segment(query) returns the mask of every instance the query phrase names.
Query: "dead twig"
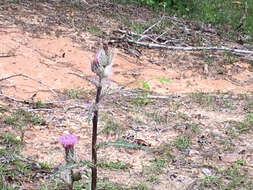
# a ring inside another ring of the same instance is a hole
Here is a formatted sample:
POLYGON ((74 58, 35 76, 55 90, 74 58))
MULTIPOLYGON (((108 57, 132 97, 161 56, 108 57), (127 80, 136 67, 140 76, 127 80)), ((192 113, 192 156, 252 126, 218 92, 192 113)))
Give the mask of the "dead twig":
POLYGON ((66 113, 71 110, 76 109, 81 109, 87 111, 89 110, 89 105, 85 106, 77 105, 75 106, 71 106, 66 109, 65 108, 65 113, 66 113))
POLYGON ((20 76, 23 77, 27 78, 31 80, 35 81, 44 86, 50 90, 53 95, 54 93, 55 97, 57 97, 59 100, 58 94, 51 88, 47 85, 41 81, 33 78, 27 75, 20 73, 19 74, 15 74, 7 77, 1 78, 0 81, 6 80, 11 78, 20 76))
MULTIPOLYGON (((158 22, 155 23, 146 29, 142 34, 142 36, 149 31, 154 27, 159 24, 160 24, 160 22, 165 18, 164 14, 159 21, 158 19, 158 22)), ((140 41, 143 39, 143 38, 142 37, 137 40, 140 41)))
POLYGON ((65 74, 69 74, 74 75, 87 81, 92 83, 93 84, 97 87, 98 87, 98 83, 94 80, 91 78, 77 73, 69 72, 65 74))
MULTIPOLYGON (((202 47, 194 47, 190 46, 186 47, 178 46, 169 46, 157 43, 139 42, 134 40, 126 39, 125 40, 126 42, 140 46, 144 46, 150 48, 156 48, 160 49, 175 50, 192 51, 209 50, 219 50, 228 51, 232 53, 243 54, 253 54, 253 51, 247 50, 238 49, 225 47, 224 46, 220 46, 202 47)), ((115 40, 111 40, 110 43, 116 43, 119 41, 115 40)), ((121 40, 122 42, 122 39, 121 40)))
POLYGON ((0 96, 11 100, 16 102, 28 104, 30 104, 32 103, 26 100, 18 99, 11 96, 10 96, 0 93, 0 96))
MULTIPOLYGON (((29 100, 16 99, 18 98, 16 98, 5 94, 0 93, 0 97, 3 97, 19 103, 27 104, 32 105, 36 102, 29 100)), ((62 103, 65 101, 52 101, 50 102, 43 102, 44 105, 52 105, 56 103, 62 103)))
POLYGON ((10 53, 0 53, 0 57, 7 57, 16 56, 14 54, 10 53))

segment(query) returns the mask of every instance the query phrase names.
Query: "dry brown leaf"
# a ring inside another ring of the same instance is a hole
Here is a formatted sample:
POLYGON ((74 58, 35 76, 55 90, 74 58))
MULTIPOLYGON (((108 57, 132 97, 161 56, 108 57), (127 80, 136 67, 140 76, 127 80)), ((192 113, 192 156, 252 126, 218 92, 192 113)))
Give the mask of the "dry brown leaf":
POLYGON ((243 2, 237 1, 233 1, 232 4, 241 5, 242 3, 243 2))

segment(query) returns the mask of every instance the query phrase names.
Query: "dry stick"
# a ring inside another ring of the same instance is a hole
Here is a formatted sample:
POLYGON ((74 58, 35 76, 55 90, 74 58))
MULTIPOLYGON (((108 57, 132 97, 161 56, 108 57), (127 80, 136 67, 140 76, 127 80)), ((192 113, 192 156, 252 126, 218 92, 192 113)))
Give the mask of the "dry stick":
MULTIPOLYGON (((98 116, 98 106, 97 109, 94 110, 94 115, 92 121, 93 121, 93 125, 92 142, 92 162, 94 166, 92 168, 92 190, 96 190, 97 176, 97 152, 96 148, 97 140, 97 134, 98 116)), ((99 85, 97 88, 97 91, 95 103, 97 106, 100 100, 100 97, 102 89, 101 83, 101 79, 100 78, 99 85)))
POLYGON ((68 74, 75 75, 76 76, 83 79, 88 81, 89 82, 90 82, 96 86, 97 87, 100 85, 94 80, 84 75, 78 74, 79 73, 67 72, 69 73, 65 73, 68 74))
MULTIPOLYGON (((27 104, 32 104, 33 102, 26 100, 18 99, 11 96, 10 96, 0 93, 0 97, 3 97, 11 100, 17 102, 27 104)), ((48 105, 48 104, 61 103, 66 101, 52 101, 50 102, 43 102, 43 104, 48 105)))
POLYGON ((153 34, 149 35, 140 34, 133 32, 125 30, 119 29, 113 32, 118 32, 119 33, 126 34, 121 37, 120 38, 120 39, 124 39, 125 35, 138 36, 142 39, 146 38, 150 38, 148 39, 152 38, 153 39, 156 35, 155 34, 151 35, 153 34))
POLYGON ((8 57, 15 56, 13 54, 5 53, 0 53, 0 57, 8 57))
POLYGON ((31 103, 25 100, 17 99, 13 97, 3 94, 0 93, 0 96, 7 98, 16 102, 28 104, 31 103))
POLYGON ((0 79, 0 81, 6 80, 14 77, 21 76, 35 81, 46 87, 59 99, 59 98, 56 92, 51 88, 50 87, 39 80, 33 78, 27 75, 20 73, 21 74, 16 74, 6 77, 0 79))
MULTIPOLYGON (((161 19, 159 21, 152 25, 143 32, 142 35, 143 35, 149 31, 150 30, 157 25, 164 19, 164 14, 161 19)), ((138 38, 138 42, 144 38, 142 36, 139 40, 138 38)))
MULTIPOLYGON (((228 51, 232 53, 247 54, 253 54, 253 51, 230 48, 222 46, 218 47, 219 46, 205 47, 194 47, 190 46, 186 47, 174 46, 169 46, 156 43, 154 43, 140 42, 128 39, 126 41, 129 43, 135 44, 141 46, 143 46, 151 48, 159 48, 171 50, 178 50, 191 51, 208 50, 223 50, 228 51)), ((114 43, 118 41, 112 40, 109 42, 114 43)))

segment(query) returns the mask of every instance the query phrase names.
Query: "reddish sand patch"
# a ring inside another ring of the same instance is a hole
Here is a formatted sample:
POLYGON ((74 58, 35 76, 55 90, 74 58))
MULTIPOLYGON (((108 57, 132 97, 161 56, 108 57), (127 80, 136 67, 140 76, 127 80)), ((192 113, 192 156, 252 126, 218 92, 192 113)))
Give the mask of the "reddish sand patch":
MULTIPOLYGON (((71 89, 75 87, 91 88, 90 84, 74 76, 67 74, 69 72, 73 72, 82 73, 86 75, 93 75, 90 70, 89 63, 93 53, 88 51, 84 50, 80 44, 73 42, 70 38, 66 37, 57 38, 50 36, 42 36, 39 38, 32 37, 28 34, 23 32, 14 26, 11 28, 1 29, 0 33, 1 45, 0 49, 2 53, 13 52, 15 56, 0 58, 1 63, 0 67, 1 71, 1 77, 9 76, 13 74, 22 73, 41 81, 56 90, 71 89)), ((144 80, 148 82, 151 78, 164 77, 171 79, 171 83, 161 83, 156 80, 149 81, 152 90, 162 94, 171 93, 180 93, 196 91, 212 92, 217 91, 243 93, 253 90, 253 83, 248 81, 253 81, 253 73, 246 69, 245 71, 233 76, 240 85, 234 83, 223 79, 217 80, 210 78, 205 79, 198 74, 194 74, 190 71, 182 71, 177 68, 166 69, 161 66, 155 65, 145 61, 141 64, 134 59, 115 49, 114 52, 115 56, 113 62, 114 63, 110 80, 117 85, 126 85, 130 88, 136 88, 136 81, 144 80)), ((16 77, 3 82, 7 87, 3 89, 3 93, 17 97, 26 99, 37 93, 36 98, 44 100, 52 98, 52 95, 46 87, 32 80, 20 77, 16 77)), ((248 67, 246 63, 238 62, 238 65, 242 67, 248 67)))

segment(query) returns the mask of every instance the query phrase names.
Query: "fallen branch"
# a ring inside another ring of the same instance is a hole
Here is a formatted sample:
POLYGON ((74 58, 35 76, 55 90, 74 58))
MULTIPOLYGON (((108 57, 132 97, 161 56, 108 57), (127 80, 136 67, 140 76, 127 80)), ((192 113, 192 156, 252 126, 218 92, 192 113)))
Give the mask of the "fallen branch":
POLYGON ((164 18, 164 14, 161 19, 157 22, 152 25, 148 28, 142 33, 142 37, 138 39, 138 42, 142 40, 144 37, 143 35, 145 34, 154 27, 159 24, 160 24, 160 23, 164 18))
POLYGON ((16 102, 28 104, 30 104, 32 103, 26 100, 18 99, 11 96, 10 96, 0 93, 0 97, 3 97, 11 100, 16 102))
MULTIPOLYGON (((35 102, 31 100, 26 100, 18 99, 14 97, 4 94, 0 93, 0 97, 3 97, 11 100, 16 102, 30 105, 35 105, 33 104, 37 102, 35 102)), ((57 103, 61 103, 65 101, 52 101, 50 102, 43 102, 44 105, 51 105, 57 103)))
POLYGON ((8 53, 0 53, 0 57, 10 57, 15 55, 8 53))
MULTIPOLYGON (((232 53, 243 54, 253 54, 253 51, 248 50, 244 50, 232 48, 230 48, 222 46, 203 47, 194 47, 190 46, 186 47, 178 46, 169 46, 157 43, 139 42, 134 40, 128 39, 123 40, 123 41, 134 44, 140 46, 144 46, 150 48, 156 48, 160 49, 175 50, 192 51, 209 50, 221 50, 228 51, 232 53)), ((108 42, 113 43, 117 43, 120 41, 116 40, 111 40, 108 42)), ((122 42, 122 39, 119 40, 122 42)))
POLYGON ((59 98, 56 92, 51 88, 50 87, 39 80, 33 78, 27 75, 20 73, 21 74, 16 74, 6 77, 0 79, 0 81, 6 80, 11 78, 21 76, 27 78, 31 80, 33 80, 46 87, 47 88, 59 99, 59 98))
POLYGON ((75 75, 76 76, 83 79, 88 81, 89 82, 90 82, 96 86, 97 87, 98 87, 98 83, 94 80, 91 78, 77 73, 69 72, 65 74, 67 74, 75 75))

